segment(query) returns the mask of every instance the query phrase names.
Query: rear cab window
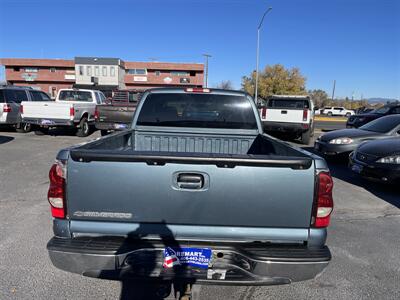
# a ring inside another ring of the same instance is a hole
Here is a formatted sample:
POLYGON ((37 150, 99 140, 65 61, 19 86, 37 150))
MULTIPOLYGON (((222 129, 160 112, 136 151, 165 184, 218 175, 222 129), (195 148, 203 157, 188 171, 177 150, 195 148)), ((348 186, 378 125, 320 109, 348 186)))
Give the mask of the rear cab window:
POLYGON ((58 100, 65 101, 76 101, 89 102, 93 102, 92 93, 88 91, 81 91, 67 90, 63 90, 62 92, 61 90, 58 99, 58 100))
POLYGON ((142 106, 136 125, 149 126, 184 127, 201 128, 247 129, 257 129, 257 124, 254 112, 249 99, 243 95, 204 94, 188 93, 167 93, 163 94, 154 93, 147 96, 142 106))
POLYGON ((301 110, 310 108, 310 101, 306 99, 284 99, 286 98, 278 99, 273 99, 273 98, 268 100, 268 108, 275 109, 301 109, 301 110))
POLYGON ((46 94, 44 92, 36 91, 30 91, 31 100, 34 101, 51 101, 50 97, 46 94))

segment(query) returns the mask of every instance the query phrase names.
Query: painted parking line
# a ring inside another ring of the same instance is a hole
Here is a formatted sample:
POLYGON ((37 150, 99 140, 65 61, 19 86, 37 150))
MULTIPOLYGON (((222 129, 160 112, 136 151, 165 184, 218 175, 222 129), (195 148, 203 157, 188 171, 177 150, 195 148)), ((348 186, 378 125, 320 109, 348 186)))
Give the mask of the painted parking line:
POLYGON ((333 122, 347 122, 347 118, 343 118, 327 117, 315 117, 314 120, 316 121, 333 122))

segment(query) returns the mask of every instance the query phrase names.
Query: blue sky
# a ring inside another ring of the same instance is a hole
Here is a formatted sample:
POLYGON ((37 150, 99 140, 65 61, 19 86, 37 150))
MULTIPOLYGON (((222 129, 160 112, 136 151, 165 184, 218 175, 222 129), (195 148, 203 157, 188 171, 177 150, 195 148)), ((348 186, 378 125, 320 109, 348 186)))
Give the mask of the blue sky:
POLYGON ((252 0, 187 0, 95 1, 59 0, 55 1, 23 0, 0 0, 0 57, 69 58, 76 56, 96 56, 119 57, 125 60, 147 61, 151 58, 156 58, 160 61, 203 62, 202 53, 211 53, 209 82, 211 86, 223 80, 231 80, 239 89, 242 75, 247 75, 255 68, 256 28, 264 10, 270 6, 274 7, 265 20, 261 34, 260 69, 267 64, 281 63, 287 67, 297 66, 306 77, 308 89, 321 88, 331 93, 333 79, 337 81, 336 95, 340 97, 351 96, 354 91, 354 97, 383 97, 400 98, 400 1, 396 0, 272 0, 268 1, 252 0))

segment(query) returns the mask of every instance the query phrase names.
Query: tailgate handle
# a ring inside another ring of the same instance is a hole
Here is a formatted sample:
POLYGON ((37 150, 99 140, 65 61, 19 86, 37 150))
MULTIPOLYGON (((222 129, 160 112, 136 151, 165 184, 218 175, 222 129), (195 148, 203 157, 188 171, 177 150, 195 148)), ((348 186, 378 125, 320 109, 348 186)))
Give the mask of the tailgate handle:
POLYGON ((281 114, 287 114, 287 110, 283 110, 282 109, 281 114))
POLYGON ((179 173, 177 177, 177 184, 178 188, 183 189, 199 190, 203 188, 204 186, 204 177, 202 174, 190 173, 179 173))

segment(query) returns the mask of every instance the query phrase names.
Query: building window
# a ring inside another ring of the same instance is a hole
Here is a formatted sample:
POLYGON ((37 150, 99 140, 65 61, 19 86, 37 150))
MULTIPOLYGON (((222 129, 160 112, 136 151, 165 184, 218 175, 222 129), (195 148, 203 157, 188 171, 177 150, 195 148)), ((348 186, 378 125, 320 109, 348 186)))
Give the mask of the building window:
POLYGON ((83 66, 79 66, 79 75, 83 76, 84 74, 84 67, 83 66))
POLYGON ((115 76, 115 67, 113 66, 111 67, 110 68, 110 76, 113 77, 115 76))
POLYGON ((171 75, 174 76, 188 76, 190 75, 189 72, 181 71, 171 71, 171 75))
POLYGON ((94 68, 95 76, 99 76, 99 66, 95 66, 94 68))
POLYGON ((190 76, 193 76, 191 77, 196 76, 196 72, 194 71, 190 71, 190 76))
POLYGON ((128 74, 139 75, 147 75, 147 69, 128 69, 127 72, 128 74))
POLYGON ((50 72, 55 73, 56 72, 56 68, 55 67, 51 67, 53 68, 50 68, 50 72))
POLYGON ((161 72, 159 71, 155 71, 155 75, 158 76, 160 76, 161 72))
POLYGON ((38 69, 37 68, 25 67, 25 72, 30 73, 34 73, 38 72, 38 69))
POLYGON ((91 66, 87 66, 87 76, 91 76, 92 75, 92 71, 91 66))
POLYGON ((19 72, 20 71, 20 67, 13 67, 13 71, 15 72, 19 72))
POLYGON ((108 67, 104 66, 102 68, 102 76, 107 76, 107 68, 108 67))

